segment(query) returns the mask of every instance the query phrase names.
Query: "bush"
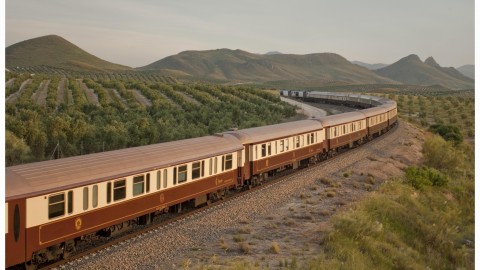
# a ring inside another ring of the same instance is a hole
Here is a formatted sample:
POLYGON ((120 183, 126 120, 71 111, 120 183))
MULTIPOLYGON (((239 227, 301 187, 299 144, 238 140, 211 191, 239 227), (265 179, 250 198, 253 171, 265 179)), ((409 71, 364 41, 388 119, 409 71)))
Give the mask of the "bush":
POLYGON ((460 152, 449 143, 439 136, 435 136, 431 138, 426 139, 422 150, 425 165, 442 171, 451 173, 457 170, 457 169, 461 164, 463 159, 460 152))
POLYGON ((431 131, 438 134, 448 141, 451 141, 456 145, 460 144, 463 140, 463 137, 459 128, 456 126, 450 125, 437 124, 430 126, 430 131, 431 131))
POLYGON ((406 169, 406 181, 416 189, 423 189, 424 186, 444 186, 448 183, 449 179, 448 177, 437 170, 429 167, 419 167, 421 168, 414 167, 410 167, 406 169))

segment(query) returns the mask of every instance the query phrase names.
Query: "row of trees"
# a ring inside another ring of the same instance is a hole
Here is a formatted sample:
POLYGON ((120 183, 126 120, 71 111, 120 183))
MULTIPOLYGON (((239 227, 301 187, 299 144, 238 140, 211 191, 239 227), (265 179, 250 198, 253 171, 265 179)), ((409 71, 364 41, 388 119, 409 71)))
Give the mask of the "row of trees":
POLYGON ((228 130, 233 127, 244 128, 277 123, 295 114, 295 108, 280 101, 278 97, 257 89, 203 84, 169 84, 158 82, 123 81, 103 80, 96 81, 89 79, 83 81, 98 97, 98 105, 89 102, 77 78, 50 78, 46 106, 40 106, 31 99, 31 95, 37 88, 40 82, 47 78, 43 77, 34 80, 15 103, 6 103, 6 161, 8 166, 21 163, 44 160, 60 155, 64 157, 98 152, 208 135, 228 130), (64 96, 71 95, 72 101, 57 101, 57 92, 59 83, 63 83, 66 89, 64 96), (151 106, 146 106, 139 103, 129 89, 136 89, 151 102, 151 106), (111 94, 114 88, 118 96, 111 94))

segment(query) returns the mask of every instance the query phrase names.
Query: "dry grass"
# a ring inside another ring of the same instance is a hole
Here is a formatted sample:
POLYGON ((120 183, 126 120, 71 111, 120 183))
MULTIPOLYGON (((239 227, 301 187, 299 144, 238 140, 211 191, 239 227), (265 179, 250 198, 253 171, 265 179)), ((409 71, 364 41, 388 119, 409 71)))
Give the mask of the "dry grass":
POLYGON ((251 228, 246 226, 242 226, 244 227, 240 227, 237 232, 239 234, 250 234, 251 232, 251 228))
POLYGON ((280 252, 280 248, 278 243, 276 242, 272 242, 272 244, 270 248, 270 251, 275 254, 279 254, 280 252))
POLYGON ((240 250, 245 254, 250 254, 252 249, 251 248, 250 244, 246 242, 240 242, 239 245, 240 250))

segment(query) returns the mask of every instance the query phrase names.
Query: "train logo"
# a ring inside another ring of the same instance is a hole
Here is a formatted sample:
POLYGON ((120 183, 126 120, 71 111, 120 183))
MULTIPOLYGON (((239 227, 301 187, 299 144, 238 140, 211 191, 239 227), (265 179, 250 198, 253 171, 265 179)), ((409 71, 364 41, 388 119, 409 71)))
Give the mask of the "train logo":
POLYGON ((80 230, 82 226, 82 219, 79 217, 75 219, 75 226, 76 230, 80 230))
POLYGON ((165 197, 163 193, 159 195, 160 204, 161 202, 163 204, 165 201, 165 197))

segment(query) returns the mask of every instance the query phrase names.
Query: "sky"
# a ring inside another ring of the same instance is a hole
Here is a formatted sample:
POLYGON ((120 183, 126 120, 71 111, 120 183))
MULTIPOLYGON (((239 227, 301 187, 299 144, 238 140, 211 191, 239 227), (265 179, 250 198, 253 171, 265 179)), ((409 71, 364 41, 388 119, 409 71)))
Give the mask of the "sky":
POLYGON ((265 53, 271 51, 298 54, 329 52, 337 53, 351 61, 356 60, 368 63, 381 63, 390 64, 410 54, 416 54, 423 60, 432 55, 441 66, 457 67, 467 64, 474 64, 474 29, 475 19, 474 0, 362 0, 327 0, 244 0, 240 1, 220 0, 167 0, 102 0, 98 1, 84 0, 5 0, 5 46, 36 37, 52 34, 59 35, 90 53, 108 61, 133 67, 143 66, 186 50, 207 50, 220 48, 239 49, 254 53, 265 53))

